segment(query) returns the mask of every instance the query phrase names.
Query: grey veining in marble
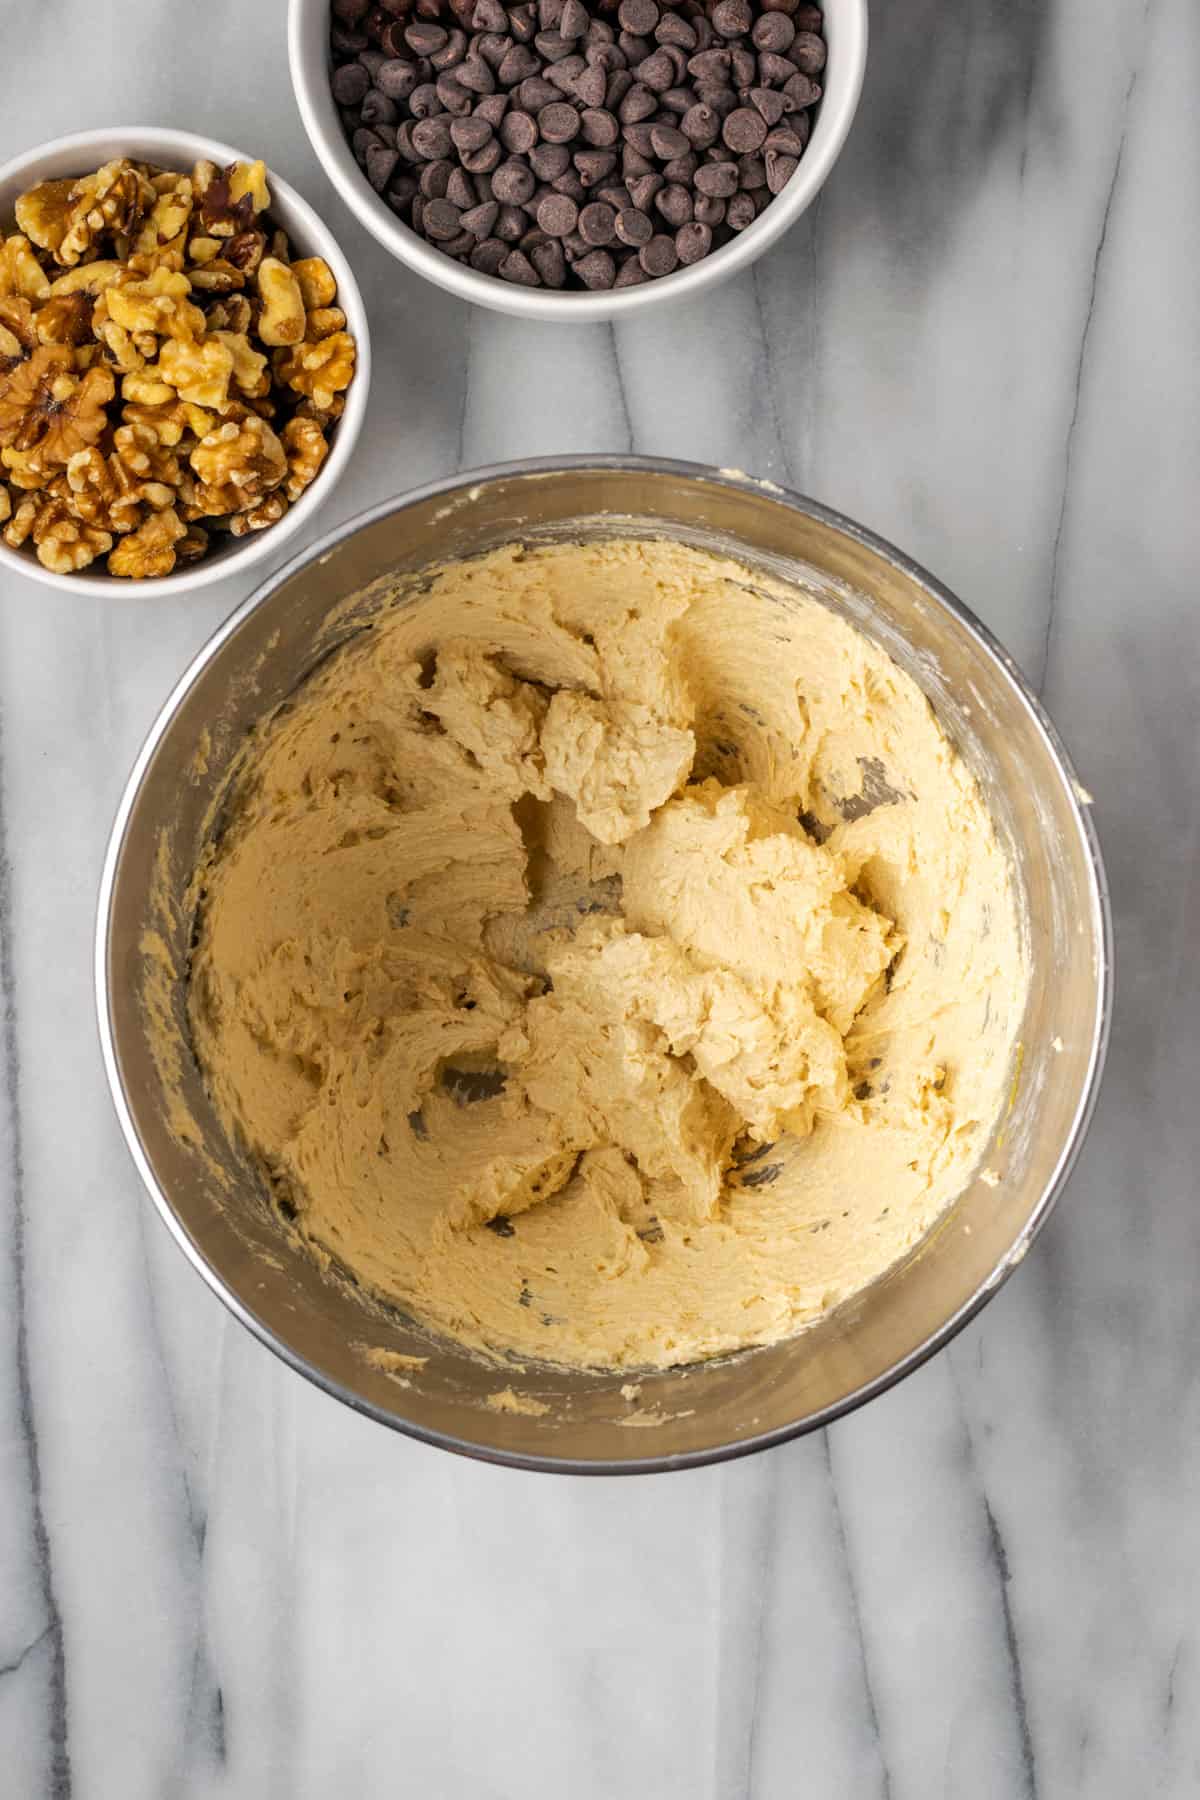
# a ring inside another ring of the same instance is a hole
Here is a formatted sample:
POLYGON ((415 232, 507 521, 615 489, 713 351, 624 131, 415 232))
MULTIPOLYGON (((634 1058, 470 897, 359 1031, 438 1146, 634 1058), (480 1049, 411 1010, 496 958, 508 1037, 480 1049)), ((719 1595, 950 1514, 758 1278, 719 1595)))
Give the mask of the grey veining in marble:
POLYGON ((0 1793, 100 1797, 428 1796, 430 1800, 698 1800, 1075 1800, 1200 1794, 1200 1200, 1197 1081, 1200 1064, 1200 115, 1196 0, 880 0, 859 122, 819 204, 755 271, 689 309, 612 328, 530 328, 450 302, 391 263, 338 204, 309 151, 287 85, 282 0, 21 5, 0 2, 0 159, 61 131, 123 120, 185 124, 263 152, 331 218, 362 275, 375 332, 376 381, 364 440, 319 529, 411 483, 496 457, 630 448, 739 466, 806 490, 889 535, 960 592, 1040 683, 1095 796, 1117 911, 1120 998, 1107 1084, 1087 1149, 1056 1217, 1018 1275, 946 1355, 829 1434, 723 1469, 622 1484, 528 1476, 467 1464, 388 1435, 302 1384, 229 1321, 150 1216, 110 1114, 93 1027, 89 961, 94 892, 110 816, 143 731, 186 659, 241 594, 234 583, 167 607, 130 596, 103 605, 0 577, 0 1793))

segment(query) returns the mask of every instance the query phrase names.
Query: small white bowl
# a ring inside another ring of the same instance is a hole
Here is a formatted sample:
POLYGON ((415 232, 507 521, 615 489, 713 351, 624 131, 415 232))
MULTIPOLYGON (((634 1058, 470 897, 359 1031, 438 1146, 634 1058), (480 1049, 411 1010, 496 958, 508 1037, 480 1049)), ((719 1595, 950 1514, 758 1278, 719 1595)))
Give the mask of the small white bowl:
POLYGON ((288 58, 298 105, 311 142, 330 179, 365 227, 397 258, 441 288, 477 304, 523 318, 577 323, 626 318, 659 304, 690 299, 751 264, 799 218, 822 187, 846 139, 857 106, 864 75, 868 32, 866 0, 822 0, 828 53, 823 95, 814 117, 810 141, 791 180, 751 226, 726 245, 690 267, 630 289, 586 293, 523 288, 477 272, 445 255, 402 222, 372 189, 346 141, 330 87, 329 0, 289 0, 288 58))
MULTIPOLYGON (((365 414, 370 376, 370 341, 365 307, 351 267, 328 229, 295 190, 268 167, 272 219, 285 230, 296 256, 320 255, 328 264, 337 282, 337 298, 357 347, 355 376, 346 392, 346 407, 332 435, 330 450, 318 477, 275 525, 240 539, 230 537, 196 563, 165 576, 137 581, 103 574, 57 574, 45 568, 27 549, 14 550, 0 541, 0 567, 69 591, 111 596, 121 591, 140 597, 174 595, 210 584, 276 554, 312 517, 339 480, 351 456, 365 414)), ((183 172, 203 158, 224 167, 235 160, 254 161, 256 156, 214 140, 173 129, 135 126, 101 129, 60 137, 0 166, 0 228, 10 230, 15 202, 21 193, 42 181, 86 174, 119 156, 183 172)))

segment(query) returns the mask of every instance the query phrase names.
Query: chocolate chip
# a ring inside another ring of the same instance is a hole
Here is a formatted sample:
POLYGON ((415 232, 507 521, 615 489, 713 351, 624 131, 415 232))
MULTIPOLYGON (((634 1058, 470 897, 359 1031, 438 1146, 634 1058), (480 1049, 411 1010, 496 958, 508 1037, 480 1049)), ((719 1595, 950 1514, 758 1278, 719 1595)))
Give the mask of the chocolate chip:
POLYGON ((575 229, 579 218, 579 209, 575 201, 566 195, 553 193, 539 202, 536 215, 538 227, 550 237, 563 238, 575 229))
POLYGON ((437 94, 436 86, 432 83, 423 82, 414 90, 409 102, 409 110, 414 120, 421 121, 433 116, 441 111, 441 104, 437 94))
POLYGON ((462 209, 473 209, 476 203, 476 193, 474 183, 470 175, 460 166, 452 169, 447 183, 446 197, 462 209))
POLYGON ((712 246, 712 231, 708 225, 694 221, 683 224, 675 234, 675 247, 679 262, 686 266, 696 263, 709 253, 712 246))
POLYGON ((425 165, 420 174, 419 183, 420 191, 425 198, 429 199, 446 197, 450 175, 455 165, 448 159, 440 159, 425 165))
POLYGON ((789 49, 796 35, 796 28, 786 13, 776 11, 764 13, 755 21, 751 31, 751 39, 757 49, 782 55, 789 49))
POLYGON ((506 114, 509 104, 509 96, 505 94, 495 94, 481 99, 474 108, 473 116, 486 121, 494 129, 498 128, 506 114))
POLYGON ((762 87, 756 87, 750 91, 750 101, 768 126, 775 126, 783 116, 785 109, 785 99, 781 93, 762 87))
POLYGON ((693 215, 693 207, 691 195, 686 187, 679 184, 667 184, 655 198, 655 208, 671 227, 677 228, 690 221, 693 215))
POLYGON ((407 27, 404 36, 409 48, 419 55, 432 57, 434 53, 443 48, 449 40, 449 33, 442 27, 434 22, 417 21, 407 27))
POLYGON ((578 228, 586 243, 592 246, 601 246, 611 243, 615 235, 616 215, 612 207, 598 201, 586 205, 578 215, 578 228))
POLYGON ((474 175, 479 176, 489 173, 497 167, 503 156, 503 148, 499 140, 494 137, 476 150, 462 153, 461 158, 464 169, 474 175))
POLYGON ((495 197, 504 204, 522 206, 533 194, 536 184, 533 172, 527 164, 516 159, 509 159, 497 168, 492 178, 492 187, 495 197))
POLYGON ((766 123, 757 111, 748 107, 740 107, 730 114, 723 123, 722 136, 724 143, 738 154, 754 153, 763 143, 767 132, 766 123))
POLYGON ((450 131, 450 120, 444 115, 422 118, 413 128, 412 141, 419 155, 428 161, 448 157, 453 147, 450 131))
POLYGON ((580 128, 580 116, 568 102, 554 102, 542 108, 537 117, 537 130, 547 143, 567 144, 578 135, 580 128))
POLYGON ((725 222, 733 231, 741 231, 752 223, 757 214, 753 197, 750 193, 741 192, 736 194, 729 200, 726 210, 725 222))
POLYGON ((519 206, 506 203, 502 203, 494 234, 510 244, 517 243, 524 234, 528 225, 528 218, 519 206))
POLYGON ((659 8, 655 0, 622 0, 618 10, 618 21, 623 30, 636 35, 647 36, 654 31, 659 22, 659 8))
POLYGON ((560 37, 573 42, 586 34, 590 21, 587 9, 579 0, 566 0, 558 26, 560 37))
POLYGON ((587 67, 582 58, 576 55, 567 57, 557 64, 547 65, 547 80, 564 96, 572 96, 576 83, 587 67))
POLYGON ((334 72, 331 83, 332 92, 338 104, 352 107, 361 103, 367 94, 371 84, 368 71, 356 62, 345 65, 334 72))
POLYGON ((696 188, 703 195, 719 198, 727 198, 736 193, 739 183, 737 165, 732 161, 704 163, 698 170, 695 179, 696 188))
POLYGON ((827 53, 825 43, 821 37, 812 31, 798 32, 792 43, 789 53, 790 58, 801 72, 810 76, 820 73, 825 66, 827 53))
POLYGON ((543 106, 557 101, 560 97, 559 90, 539 76, 532 76, 522 81, 513 91, 512 98, 515 105, 521 110, 535 117, 543 106))
POLYGON ((615 234, 621 243, 635 248, 647 243, 653 235, 653 225, 647 214, 631 206, 617 213, 614 228, 615 234))
POLYGON ((507 52, 497 70, 497 77, 502 86, 511 87, 525 79, 538 73, 541 67, 537 56, 523 44, 515 43, 507 52))
POLYGON ((508 20, 506 9, 500 0, 477 0, 470 20, 472 29, 477 32, 502 33, 507 30, 508 20))
POLYGON ((690 149, 690 140, 679 130, 671 126, 659 123, 655 123, 650 126, 650 140, 654 155, 661 160, 668 160, 685 154, 690 149))
POLYGON ((603 69, 595 66, 588 66, 572 82, 572 93, 582 106, 593 108, 601 107, 605 102, 608 89, 608 79, 603 69))
POLYGON ((426 201, 423 211, 423 227, 426 235, 436 240, 445 240, 457 236, 461 228, 461 213, 449 200, 433 198, 426 201))
POLYGON ((515 155, 527 154, 538 141, 539 131, 537 122, 525 112, 514 110, 507 113, 499 129, 500 140, 506 150, 515 155))
POLYGON ((593 187, 604 181, 616 169, 617 163, 616 155, 610 151, 591 149, 578 152, 574 155, 573 162, 585 187, 593 187))
POLYGON ((798 167, 798 158, 773 150, 767 150, 765 159, 767 184, 772 195, 779 194, 798 167))
POLYGON ((642 84, 635 82, 628 92, 618 108, 618 118, 623 125, 630 125, 649 118, 657 111, 657 102, 653 93, 642 84))
POLYGON ((468 57, 458 67, 455 72, 455 77, 459 84, 477 96, 484 96, 494 93, 496 86, 495 76, 486 63, 479 57, 468 57))
POLYGON ((566 145, 554 144, 539 144, 530 151, 528 160, 538 180, 551 182, 570 166, 570 152, 566 145))
POLYGON ((616 143, 620 134, 618 121, 610 111, 589 107, 579 115, 580 134, 586 144, 592 147, 607 148, 616 143))
POLYGON ((654 236, 639 250, 638 255, 641 266, 647 275, 657 278, 671 273, 677 267, 678 257, 673 237, 660 234, 654 236))
POLYGON ((566 261, 561 245, 555 242, 551 242, 533 248, 530 253, 531 260, 545 286, 558 289, 565 285, 566 278, 566 261))
POLYGON ((605 249, 593 249, 574 263, 574 272, 588 289, 601 290, 612 288, 616 278, 616 266, 613 258, 605 249))
POLYGON ((490 237, 479 244, 470 253, 469 258, 470 266, 479 273, 496 276, 509 253, 509 246, 496 237, 490 237))
POLYGON ((657 174, 649 174, 627 182, 629 193, 635 207, 648 214, 656 195, 665 185, 664 177, 657 174))
POLYGON ((382 192, 388 185, 399 162, 399 152, 395 149, 381 145, 368 148, 366 152, 365 164, 368 181, 377 192, 382 192))
POLYGON ((477 238, 486 238, 491 232, 496 222, 500 210, 499 205, 495 200, 490 200, 460 213, 460 224, 477 238))
POLYGON ((450 127, 450 134, 453 145, 460 152, 475 150, 489 142, 493 136, 493 129, 486 119, 476 116, 454 120, 450 127))
POLYGON ((654 30, 655 39, 660 44, 673 44, 689 52, 694 51, 697 46, 697 33, 694 27, 674 12, 667 12, 660 19, 654 30))
POLYGON ((822 91, 819 85, 807 75, 798 71, 785 82, 783 91, 788 111, 798 111, 814 104, 820 97, 822 91))
POLYGON ((638 82, 656 94, 661 93, 674 84, 676 77, 675 66, 666 48, 661 48, 636 66, 635 72, 638 82))
POLYGON ((356 158, 391 209, 445 253, 517 285, 601 289, 632 286, 694 264, 752 223, 789 181, 807 144, 825 56, 821 10, 804 0, 594 0, 519 0, 331 0, 332 92, 356 158))
POLYGON ((398 103, 409 98, 418 82, 418 73, 413 63, 400 59, 388 59, 381 64, 374 78, 376 87, 387 97, 398 103))
POLYGON ((439 100, 446 111, 453 117, 462 117, 471 113, 476 97, 461 85, 453 75, 443 74, 438 79, 436 86, 439 100))
POLYGON ((465 34, 460 30, 450 31, 446 44, 440 49, 430 54, 430 60, 434 68, 440 72, 448 70, 461 62, 466 55, 467 43, 465 34))
POLYGON ((514 248, 507 255, 499 270, 501 278, 515 284, 532 287, 540 286, 540 278, 529 259, 520 248, 514 248))

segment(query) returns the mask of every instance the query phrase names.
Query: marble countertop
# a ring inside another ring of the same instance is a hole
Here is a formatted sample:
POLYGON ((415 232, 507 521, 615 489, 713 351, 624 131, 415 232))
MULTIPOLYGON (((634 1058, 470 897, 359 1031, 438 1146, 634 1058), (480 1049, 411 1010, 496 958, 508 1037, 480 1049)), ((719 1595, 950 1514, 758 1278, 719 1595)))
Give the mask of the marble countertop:
POLYGON ((817 206, 755 270, 690 308, 612 328, 525 326, 451 302, 390 261, 335 199, 304 138, 286 75, 283 3, 59 0, 5 30, 0 160, 59 132, 120 121, 182 124, 264 152, 334 223, 365 284, 377 355, 369 419, 353 463, 315 530, 411 484, 487 461, 549 452, 638 450, 735 465, 810 492, 896 540, 968 600, 1040 685, 1095 797, 1117 913, 1118 1010, 1105 1090, 1085 1153, 1057 1213, 1019 1274, 953 1346, 895 1391, 818 1437, 721 1469, 623 1482, 531 1476, 459 1461, 359 1419, 291 1374, 235 1324, 187 1266, 146 1204, 109 1108, 93 1022, 89 964, 95 889, 110 818, 143 731, 186 660, 241 595, 236 582, 176 602, 94 601, 0 578, 0 1790, 25 1797, 422 1795, 430 1800, 736 1800, 1191 1796, 1200 1791, 1200 1251, 1196 1079, 1200 1050, 1200 436, 1199 12, 1193 0, 914 0, 876 7, 866 93, 847 148, 817 206))

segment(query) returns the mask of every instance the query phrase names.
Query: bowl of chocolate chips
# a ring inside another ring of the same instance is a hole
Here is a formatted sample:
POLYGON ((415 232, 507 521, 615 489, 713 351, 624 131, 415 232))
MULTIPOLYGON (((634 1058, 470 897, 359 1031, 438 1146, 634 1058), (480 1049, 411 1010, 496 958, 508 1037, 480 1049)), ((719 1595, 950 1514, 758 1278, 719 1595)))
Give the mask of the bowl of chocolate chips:
POLYGON ((659 301, 689 298, 756 260, 803 213, 823 185, 848 134, 862 86, 867 40, 866 0, 516 0, 290 0, 289 57, 297 99, 311 142, 339 193, 373 235, 404 263, 450 293, 517 316, 578 322, 616 318, 659 301))

